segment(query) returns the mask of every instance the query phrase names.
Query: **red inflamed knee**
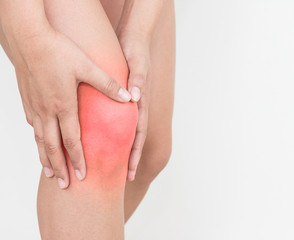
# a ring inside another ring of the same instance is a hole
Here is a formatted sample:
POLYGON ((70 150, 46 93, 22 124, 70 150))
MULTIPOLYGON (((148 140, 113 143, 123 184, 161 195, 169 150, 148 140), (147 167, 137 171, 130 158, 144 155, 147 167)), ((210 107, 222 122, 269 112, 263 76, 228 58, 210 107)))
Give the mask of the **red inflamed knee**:
MULTIPOLYGON (((89 85, 84 83, 80 83, 78 90, 79 119, 81 128, 81 137, 86 161, 87 171, 87 175, 83 184, 98 188, 108 187, 107 188, 119 187, 125 184, 129 157, 135 136, 138 115, 137 104, 132 102, 125 103, 121 103, 111 99, 89 85)), ((71 179, 77 183, 74 176, 72 166, 70 172, 71 179)), ((68 165, 71 165, 68 156, 66 156, 68 165)))

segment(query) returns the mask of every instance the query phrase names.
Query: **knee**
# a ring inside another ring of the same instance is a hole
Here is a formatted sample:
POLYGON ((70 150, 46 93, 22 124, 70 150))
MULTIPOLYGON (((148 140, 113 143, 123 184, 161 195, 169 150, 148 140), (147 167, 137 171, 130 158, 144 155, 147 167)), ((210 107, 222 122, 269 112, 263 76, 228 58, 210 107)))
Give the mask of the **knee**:
POLYGON ((137 181, 142 183, 143 184, 150 184, 159 174, 167 165, 170 159, 172 151, 172 140, 170 136, 169 138, 164 140, 164 144, 160 143, 156 144, 152 144, 151 146, 145 146, 141 160, 139 164, 137 173, 136 177, 137 181))
POLYGON ((90 177, 109 182, 121 182, 125 181, 127 171, 127 167, 130 151, 134 140, 138 115, 137 105, 131 102, 127 103, 120 103, 112 100, 85 83, 84 85, 79 86, 78 94, 79 98, 79 114, 81 129, 81 135, 87 167, 87 174, 90 177))

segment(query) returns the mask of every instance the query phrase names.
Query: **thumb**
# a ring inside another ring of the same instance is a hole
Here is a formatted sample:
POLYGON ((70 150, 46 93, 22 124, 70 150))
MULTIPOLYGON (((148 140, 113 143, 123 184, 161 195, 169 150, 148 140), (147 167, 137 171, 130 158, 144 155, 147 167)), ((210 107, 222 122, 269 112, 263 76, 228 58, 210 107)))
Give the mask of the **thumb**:
POLYGON ((141 98, 142 94, 145 90, 146 81, 147 77, 148 70, 148 66, 149 65, 145 64, 145 61, 141 59, 142 60, 136 61, 136 64, 132 64, 131 62, 128 62, 130 72, 129 76, 128 85, 128 89, 131 94, 132 99, 130 99, 134 102, 138 102, 141 98))
POLYGON ((79 81, 82 82, 90 84, 92 86, 110 98, 120 102, 128 102, 132 99, 130 93, 115 80, 106 73, 94 63, 90 60, 89 60, 86 66, 77 75, 79 81))

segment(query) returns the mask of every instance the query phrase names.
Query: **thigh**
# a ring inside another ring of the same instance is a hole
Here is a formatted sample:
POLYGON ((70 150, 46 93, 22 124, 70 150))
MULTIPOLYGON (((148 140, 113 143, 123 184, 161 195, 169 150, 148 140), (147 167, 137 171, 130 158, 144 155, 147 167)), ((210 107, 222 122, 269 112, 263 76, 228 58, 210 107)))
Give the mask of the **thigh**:
POLYGON ((167 0, 159 20, 155 28, 151 44, 151 69, 147 80, 151 82, 150 93, 149 117, 148 126, 148 131, 144 149, 144 153, 148 153, 148 149, 168 149, 165 151, 171 151, 165 146, 170 146, 171 142, 172 117, 173 113, 174 97, 175 66, 175 26, 174 5, 173 1, 167 0))

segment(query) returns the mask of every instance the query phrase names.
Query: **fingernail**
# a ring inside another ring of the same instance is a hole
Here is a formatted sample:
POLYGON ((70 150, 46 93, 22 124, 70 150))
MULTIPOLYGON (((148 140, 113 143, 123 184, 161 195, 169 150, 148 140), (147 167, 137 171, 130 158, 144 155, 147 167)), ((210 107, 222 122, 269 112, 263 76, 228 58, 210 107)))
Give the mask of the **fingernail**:
POLYGON ((45 176, 49 178, 50 177, 53 175, 53 171, 49 168, 48 167, 44 167, 43 169, 45 176))
POLYGON ((79 180, 82 180, 83 179, 82 175, 80 171, 76 169, 75 172, 76 175, 79 180))
POLYGON ((135 176, 136 172, 134 171, 129 171, 128 174, 129 178, 128 176, 129 181, 133 181, 135 178, 135 176))
POLYGON ((58 183, 60 188, 62 189, 66 188, 66 185, 64 180, 60 178, 58 178, 58 183))
POLYGON ((118 94, 123 100, 128 102, 129 100, 130 102, 131 97, 130 93, 125 89, 124 88, 120 88, 118 92, 118 94))
POLYGON ((140 97, 140 89, 137 87, 132 87, 131 93, 132 97, 132 100, 136 102, 139 101, 140 97))

